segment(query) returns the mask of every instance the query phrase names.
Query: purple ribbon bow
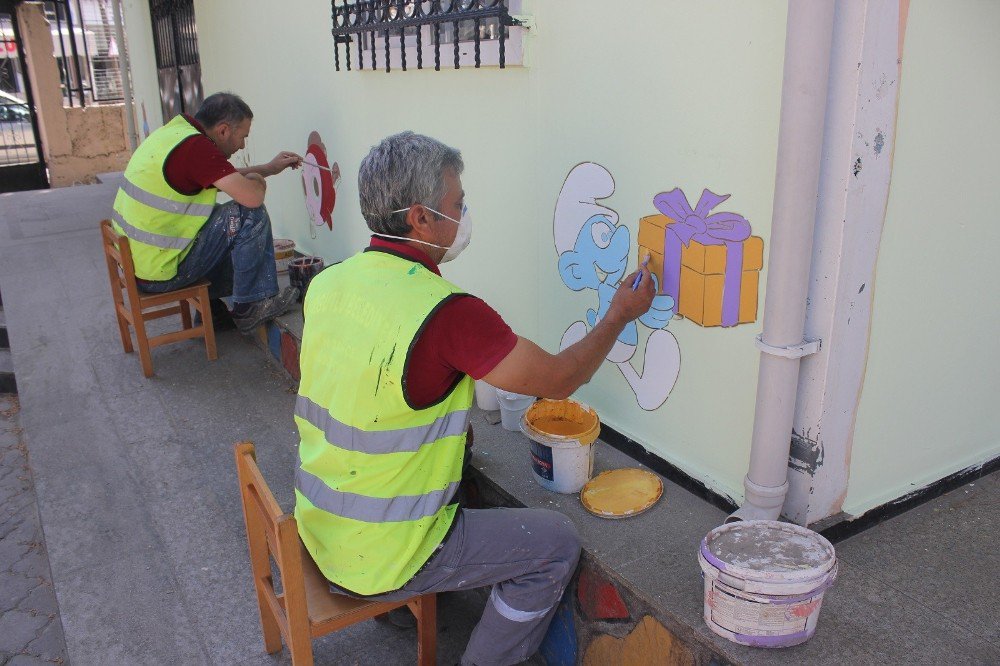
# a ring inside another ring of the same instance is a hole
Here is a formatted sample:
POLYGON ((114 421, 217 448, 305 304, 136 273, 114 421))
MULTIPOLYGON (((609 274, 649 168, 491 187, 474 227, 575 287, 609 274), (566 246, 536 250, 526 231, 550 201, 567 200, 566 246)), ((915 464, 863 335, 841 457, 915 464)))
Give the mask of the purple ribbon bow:
POLYGON ((748 221, 739 214, 728 212, 708 214, 717 206, 728 199, 730 195, 717 195, 705 188, 697 204, 693 210, 682 190, 677 188, 654 196, 654 207, 675 222, 666 226, 664 253, 664 266, 662 278, 662 290, 673 297, 675 313, 679 296, 679 286, 682 247, 687 247, 693 239, 704 245, 726 245, 726 254, 722 311, 722 327, 730 327, 738 324, 740 295, 743 266, 743 242, 751 236, 751 227, 748 221))

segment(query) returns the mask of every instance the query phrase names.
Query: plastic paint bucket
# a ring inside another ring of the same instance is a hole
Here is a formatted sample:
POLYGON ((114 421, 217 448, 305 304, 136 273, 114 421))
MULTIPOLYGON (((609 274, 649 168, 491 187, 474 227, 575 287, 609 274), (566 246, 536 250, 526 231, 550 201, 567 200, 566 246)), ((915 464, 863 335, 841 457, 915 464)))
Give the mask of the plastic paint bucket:
POLYGON ((804 643, 815 633, 824 593, 834 582, 838 569, 834 546, 821 535, 800 526, 776 521, 753 520, 727 524, 712 530, 702 541, 698 557, 704 580, 704 619, 713 632, 739 644, 770 648, 787 647, 804 643))
POLYGON ((516 431, 520 429, 520 423, 523 414, 532 404, 536 399, 535 397, 507 391, 500 389, 496 389, 501 415, 501 424, 506 430, 516 431))
POLYGON ((500 409, 500 404, 496 388, 482 380, 475 380, 475 395, 477 404, 479 408, 485 411, 495 411, 500 409))
POLYGON ((525 412, 521 425, 522 430, 531 440, 531 456, 533 477, 543 488, 559 493, 577 493, 589 481, 593 471, 593 444, 600 433, 600 421, 595 411, 585 404, 572 400, 554 400, 544 399, 535 403, 525 412))
POLYGON ((276 267, 278 273, 286 273, 290 263, 294 257, 295 247, 295 242, 290 239, 285 239, 275 238, 273 242, 276 267))

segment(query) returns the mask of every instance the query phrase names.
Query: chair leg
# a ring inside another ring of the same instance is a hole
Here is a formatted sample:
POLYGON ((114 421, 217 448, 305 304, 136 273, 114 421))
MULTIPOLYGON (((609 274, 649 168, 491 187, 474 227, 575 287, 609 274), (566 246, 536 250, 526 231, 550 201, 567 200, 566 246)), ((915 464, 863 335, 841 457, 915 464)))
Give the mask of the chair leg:
POLYGON ((125 318, 116 310, 116 317, 121 339, 125 353, 133 353, 134 349, 131 338, 131 333, 129 324, 125 318))
POLYGON ((198 304, 198 308, 201 314, 202 322, 204 329, 204 336, 208 360, 213 361, 217 359, 217 351, 214 327, 214 323, 212 318, 211 307, 207 286, 199 290, 198 304))
POLYGON ((182 327, 185 331, 192 327, 192 321, 190 309, 188 301, 186 299, 182 299, 178 304, 182 321, 182 327))
POLYGON ((280 630, 278 623, 272 614, 265 598, 262 592, 258 589, 258 606, 265 650, 269 654, 274 654, 281 651, 282 645, 280 630))
POLYGON ((312 647, 312 637, 308 626, 296 626, 289 628, 290 635, 288 643, 292 666, 313 666, 314 662, 312 647))
POLYGON ((154 374, 150 348, 144 319, 141 312, 133 309, 133 316, 135 323, 136 339, 139 350, 141 364, 144 376, 148 378, 154 374))
POLYGON ((417 619, 417 660, 419 666, 434 666, 436 662, 436 594, 427 594, 416 599, 408 604, 417 619))

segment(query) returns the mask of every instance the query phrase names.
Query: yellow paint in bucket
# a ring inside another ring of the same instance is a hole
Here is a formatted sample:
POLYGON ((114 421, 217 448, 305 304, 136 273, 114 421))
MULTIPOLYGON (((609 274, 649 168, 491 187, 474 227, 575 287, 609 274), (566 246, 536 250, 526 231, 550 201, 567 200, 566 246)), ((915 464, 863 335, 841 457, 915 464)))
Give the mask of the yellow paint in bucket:
POLYGON ((590 478, 593 470, 593 444, 600 433, 600 421, 595 411, 585 404, 572 400, 556 400, 544 399, 536 402, 526 411, 521 423, 522 431, 531 439, 532 471, 537 482, 547 489, 561 493, 577 493, 590 478))

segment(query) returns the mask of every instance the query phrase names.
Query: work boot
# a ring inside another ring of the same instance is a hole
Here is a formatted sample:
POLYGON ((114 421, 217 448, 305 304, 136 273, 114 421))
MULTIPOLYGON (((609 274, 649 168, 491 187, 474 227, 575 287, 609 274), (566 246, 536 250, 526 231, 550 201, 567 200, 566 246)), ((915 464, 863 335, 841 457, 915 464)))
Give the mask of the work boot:
MULTIPOLYGON (((219 332, 227 331, 236 329, 236 324, 230 311, 223 300, 214 298, 210 300, 210 306, 214 331, 219 332)), ((202 319, 200 311, 196 310, 194 317, 194 326, 201 325, 202 319)))
POLYGON ((239 314, 233 314, 233 319, 238 330, 244 334, 253 332, 257 327, 289 310, 296 302, 299 291, 294 287, 286 287, 277 295, 250 304, 246 311, 239 314))

